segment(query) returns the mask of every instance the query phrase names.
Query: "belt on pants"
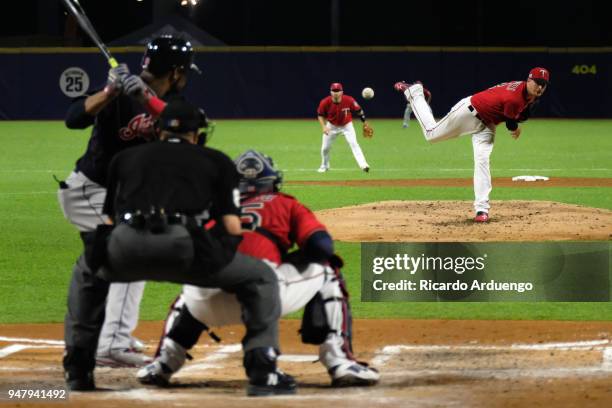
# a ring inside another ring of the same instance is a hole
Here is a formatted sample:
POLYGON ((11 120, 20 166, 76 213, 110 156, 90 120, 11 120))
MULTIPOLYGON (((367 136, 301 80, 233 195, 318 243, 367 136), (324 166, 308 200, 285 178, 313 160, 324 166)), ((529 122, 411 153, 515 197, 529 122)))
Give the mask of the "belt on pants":
POLYGON ((472 113, 476 112, 476 114, 474 116, 482 122, 484 123, 484 122, 476 110, 472 105, 469 105, 468 108, 472 113))
POLYGON ((166 225, 182 225, 189 228, 195 228, 201 225, 195 216, 178 213, 172 213, 168 214, 156 212, 148 214, 144 214, 138 211, 134 213, 126 212, 119 215, 116 219, 118 223, 126 224, 134 228, 152 230, 159 229, 166 225))

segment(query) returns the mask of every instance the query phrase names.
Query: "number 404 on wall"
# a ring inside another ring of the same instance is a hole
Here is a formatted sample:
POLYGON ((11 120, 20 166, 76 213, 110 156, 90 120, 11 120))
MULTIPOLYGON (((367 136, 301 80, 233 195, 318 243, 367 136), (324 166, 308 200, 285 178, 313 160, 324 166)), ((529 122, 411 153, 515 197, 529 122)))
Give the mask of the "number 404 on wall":
POLYGON ((572 68, 571 73, 579 75, 590 74, 594 75, 597 74, 597 66, 595 65, 588 65, 584 64, 582 65, 576 65, 572 68))

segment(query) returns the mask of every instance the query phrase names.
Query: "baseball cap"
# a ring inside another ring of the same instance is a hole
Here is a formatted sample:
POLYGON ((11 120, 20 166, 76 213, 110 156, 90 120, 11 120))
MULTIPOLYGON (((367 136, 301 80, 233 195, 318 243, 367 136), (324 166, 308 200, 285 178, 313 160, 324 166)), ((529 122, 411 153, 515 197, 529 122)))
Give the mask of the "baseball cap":
POLYGON ((330 90, 333 91, 343 91, 343 88, 341 83, 332 83, 330 87, 330 90))
POLYGON ((206 117, 203 111, 183 98, 181 96, 168 100, 168 103, 160 115, 159 120, 159 129, 179 133, 183 133, 191 131, 196 131, 201 128, 206 126, 206 117))
POLYGON ((540 80, 545 81, 547 85, 548 84, 550 80, 550 74, 548 70, 544 68, 540 67, 534 67, 529 73, 529 74, 528 78, 531 79, 536 80, 540 80))

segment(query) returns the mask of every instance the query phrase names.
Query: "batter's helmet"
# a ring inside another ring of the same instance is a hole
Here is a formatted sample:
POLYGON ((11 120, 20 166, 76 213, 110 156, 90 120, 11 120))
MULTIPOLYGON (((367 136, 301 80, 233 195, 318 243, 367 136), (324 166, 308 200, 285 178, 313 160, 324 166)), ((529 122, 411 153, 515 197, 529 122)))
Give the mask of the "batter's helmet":
POLYGON ((282 182, 282 173, 274 167, 273 160, 268 156, 253 150, 247 150, 235 160, 237 170, 240 175, 239 189, 242 194, 252 195, 262 193, 276 192, 280 190, 282 182))
POLYGON ((142 60, 142 67, 156 76, 161 76, 176 68, 181 68, 185 70, 192 70, 201 73, 198 67, 193 62, 193 57, 194 53, 191 43, 183 39, 173 37, 169 35, 165 35, 155 39, 148 44, 142 60))

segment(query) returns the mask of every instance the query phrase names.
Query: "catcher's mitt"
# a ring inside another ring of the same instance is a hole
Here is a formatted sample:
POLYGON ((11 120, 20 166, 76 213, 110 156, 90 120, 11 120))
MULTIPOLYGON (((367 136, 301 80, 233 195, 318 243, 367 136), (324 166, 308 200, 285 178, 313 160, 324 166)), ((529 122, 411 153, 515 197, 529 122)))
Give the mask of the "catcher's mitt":
POLYGON ((373 137, 374 133, 374 129, 366 122, 364 122, 363 127, 363 135, 365 138, 369 138, 373 137))

